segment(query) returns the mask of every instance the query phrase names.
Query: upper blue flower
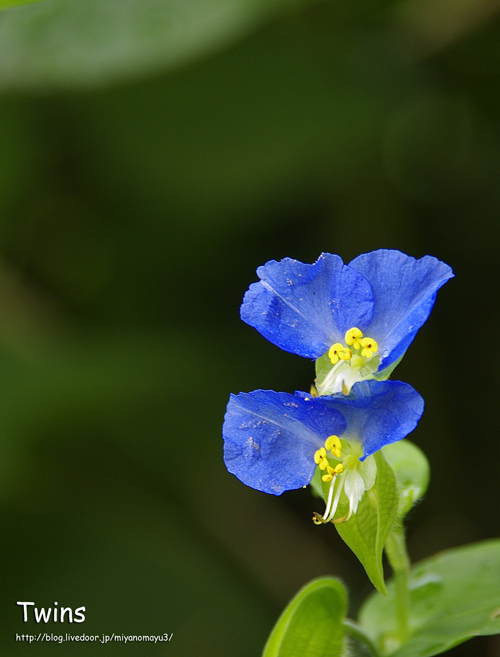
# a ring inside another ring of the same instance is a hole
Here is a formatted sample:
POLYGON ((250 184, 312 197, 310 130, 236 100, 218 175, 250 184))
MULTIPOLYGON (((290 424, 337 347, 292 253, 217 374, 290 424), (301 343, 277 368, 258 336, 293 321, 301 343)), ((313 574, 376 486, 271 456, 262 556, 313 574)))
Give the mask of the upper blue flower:
MULTIPOLYGON (((227 469, 247 485, 263 492, 279 495, 285 491, 302 487, 310 483, 317 465, 326 470, 321 464, 322 451, 331 449, 327 440, 332 436, 341 437, 343 448, 359 446, 353 468, 384 446, 402 439, 415 428, 423 412, 424 400, 409 384, 397 381, 372 381, 355 383, 349 396, 339 394, 330 396, 312 397, 303 393, 293 394, 260 390, 230 396, 223 427, 224 459, 227 469)), ((333 458, 341 458, 340 449, 333 458)))
POLYGON ((288 258, 278 261, 270 261, 256 270, 260 281, 251 285, 244 297, 240 312, 241 318, 274 344, 289 352, 314 359, 329 355, 329 376, 319 393, 348 392, 355 382, 373 377, 376 372, 387 371, 387 376, 403 355, 430 314, 439 288, 454 275, 451 268, 434 257, 426 256, 418 260, 395 250, 380 250, 358 256, 346 266, 338 255, 323 253, 314 264, 307 264, 288 258))

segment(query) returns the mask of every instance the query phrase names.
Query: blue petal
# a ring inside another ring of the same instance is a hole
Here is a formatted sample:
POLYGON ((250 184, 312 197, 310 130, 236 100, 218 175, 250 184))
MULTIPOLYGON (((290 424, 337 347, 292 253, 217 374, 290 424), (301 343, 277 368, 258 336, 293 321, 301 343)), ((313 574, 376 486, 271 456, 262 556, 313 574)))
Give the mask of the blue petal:
POLYGON ((373 307, 373 298, 370 286, 364 277, 344 263, 339 256, 324 253, 314 264, 307 264, 288 258, 278 261, 270 261, 256 270, 261 281, 251 285, 244 298, 240 311, 242 320, 257 329, 265 338, 286 351, 309 358, 316 359, 323 355, 335 342, 343 342, 346 331, 354 326, 363 330, 371 323, 373 307))
POLYGON ((420 395, 411 385, 398 381, 382 381, 370 380, 357 383, 353 386, 349 395, 345 396, 341 394, 316 398, 328 408, 340 411, 347 421, 347 426, 344 437, 352 437, 362 441, 364 455, 361 460, 374 453, 386 445, 401 440, 414 430, 424 410, 424 400, 420 395))
POLYGON ((381 359, 380 369, 384 369, 403 355, 413 340, 417 332, 427 319, 435 302, 437 292, 442 285, 454 275, 450 267, 432 256, 426 256, 418 260, 395 250, 380 250, 358 256, 349 265, 360 273, 370 282, 375 302, 372 321, 367 334, 378 342, 381 359))
POLYGON ((334 408, 328 408, 312 399, 307 400, 288 393, 257 390, 247 394, 230 395, 223 427, 224 449, 224 459, 227 469, 245 484, 263 492, 279 495, 285 491, 299 488, 310 483, 315 470, 314 453, 331 434, 341 435, 347 425, 340 412, 334 408))

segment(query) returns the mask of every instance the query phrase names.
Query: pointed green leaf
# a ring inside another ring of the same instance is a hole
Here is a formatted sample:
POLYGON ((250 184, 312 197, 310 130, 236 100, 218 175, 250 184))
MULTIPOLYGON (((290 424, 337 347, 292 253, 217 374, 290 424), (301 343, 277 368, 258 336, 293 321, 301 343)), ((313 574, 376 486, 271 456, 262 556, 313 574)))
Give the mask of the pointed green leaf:
POLYGON ((418 447, 408 440, 402 440, 382 448, 383 454, 395 473, 399 487, 399 498, 398 516, 403 517, 410 510, 417 500, 423 496, 428 486, 430 474, 429 464, 425 455, 418 447))
POLYGON ((391 468, 381 453, 377 452, 374 456, 377 464, 377 476, 375 484, 372 489, 365 494, 359 505, 357 513, 351 517, 349 521, 336 525, 339 534, 360 560, 373 584, 382 594, 386 594, 382 561, 384 545, 393 526, 398 507, 398 494, 396 478, 391 468))
POLYGON ((391 654, 391 657, 428 657, 442 653, 474 636, 500 633, 500 540, 491 540, 443 552, 413 566, 410 580, 410 637, 404 645, 398 647, 396 639, 395 591, 393 582, 389 582, 387 599, 375 593, 364 604, 360 613, 360 621, 364 629, 374 640, 383 655, 391 654))
POLYGON ((283 612, 272 631, 264 649, 263 657, 336 657, 342 654, 344 633, 342 625, 347 606, 347 594, 343 585, 338 581, 332 578, 321 578, 312 581, 299 591, 283 612))

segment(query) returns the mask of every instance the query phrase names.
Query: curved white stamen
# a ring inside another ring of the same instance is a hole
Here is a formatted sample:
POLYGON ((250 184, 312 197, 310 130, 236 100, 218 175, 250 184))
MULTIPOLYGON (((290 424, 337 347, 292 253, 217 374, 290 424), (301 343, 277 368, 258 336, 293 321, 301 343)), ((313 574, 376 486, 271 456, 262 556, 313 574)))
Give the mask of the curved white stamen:
POLYGON ((352 496, 349 500, 350 505, 349 508, 349 512, 347 517, 345 521, 346 522, 349 520, 353 512, 353 508, 354 504, 353 505, 354 499, 352 496))
POLYGON ((329 493, 328 497, 327 504, 323 518, 324 519, 326 520, 331 504, 334 490, 335 482, 335 477, 334 477, 331 482, 329 493))
POLYGON ((344 370, 346 368, 351 366, 344 361, 339 361, 328 373, 325 378, 321 383, 317 382, 317 389, 320 394, 332 394, 335 392, 342 392, 342 386, 340 382, 335 385, 335 382, 340 370, 344 370))
POLYGON ((360 381, 373 378, 377 370, 380 359, 378 355, 374 355, 370 358, 366 358, 356 354, 348 361, 339 360, 328 372, 323 379, 316 380, 316 387, 319 395, 328 395, 342 392, 347 395, 354 384, 360 381))
MULTIPOLYGON (((325 522, 330 522, 333 518, 337 509, 341 493, 343 489, 344 479, 342 476, 339 484, 331 510, 327 518, 325 518, 325 522)), ((328 506, 325 512, 325 516, 328 510, 328 506)))

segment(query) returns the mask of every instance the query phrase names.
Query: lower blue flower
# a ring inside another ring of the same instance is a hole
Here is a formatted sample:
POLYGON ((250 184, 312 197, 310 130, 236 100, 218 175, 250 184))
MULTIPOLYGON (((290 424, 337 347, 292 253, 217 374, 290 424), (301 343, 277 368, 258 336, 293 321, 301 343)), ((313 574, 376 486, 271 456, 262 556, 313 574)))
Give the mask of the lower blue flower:
POLYGON ((245 484, 253 488, 270 494, 279 495, 285 491, 300 488, 310 483, 317 467, 321 469, 323 482, 331 481, 327 509, 322 521, 332 521, 343 492, 349 501, 349 516, 355 512, 362 496, 375 483, 376 469, 375 460, 369 457, 384 446, 402 439, 414 430, 423 412, 424 400, 408 383, 370 380, 354 384, 349 397, 342 394, 315 397, 302 393, 293 394, 260 390, 230 396, 223 427, 224 459, 227 469, 245 484))
POLYGON ((279 495, 285 491, 300 488, 310 483, 315 470, 314 454, 328 436, 345 433, 346 421, 340 411, 328 408, 309 399, 287 393, 268 390, 257 390, 247 394, 231 395, 227 408, 223 427, 224 449, 224 459, 227 469, 245 484, 263 492, 279 495))

